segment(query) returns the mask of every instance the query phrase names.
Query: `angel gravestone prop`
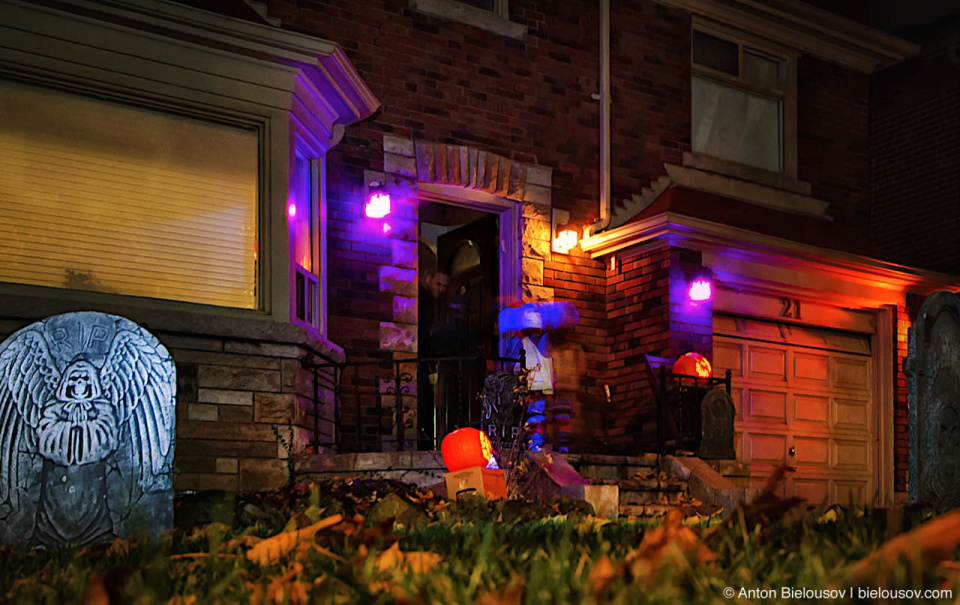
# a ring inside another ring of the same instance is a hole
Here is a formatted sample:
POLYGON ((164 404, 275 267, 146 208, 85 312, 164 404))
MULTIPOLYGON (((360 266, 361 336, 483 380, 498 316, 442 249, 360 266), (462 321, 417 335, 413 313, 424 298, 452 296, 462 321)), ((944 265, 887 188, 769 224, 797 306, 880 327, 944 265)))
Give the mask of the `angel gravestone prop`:
POLYGON ((167 350, 149 333, 126 318, 95 312, 77 312, 50 317, 19 330, 0 345, 0 544, 18 543, 30 547, 84 546, 144 532, 154 534, 171 529, 176 378, 174 364, 167 350))

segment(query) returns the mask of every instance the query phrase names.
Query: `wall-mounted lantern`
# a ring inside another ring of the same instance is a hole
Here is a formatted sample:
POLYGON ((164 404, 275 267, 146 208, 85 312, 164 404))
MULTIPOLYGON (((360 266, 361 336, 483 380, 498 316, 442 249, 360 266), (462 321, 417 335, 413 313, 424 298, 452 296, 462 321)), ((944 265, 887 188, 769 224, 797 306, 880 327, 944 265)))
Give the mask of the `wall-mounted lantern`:
POLYGON ((566 254, 578 244, 578 235, 575 229, 568 228, 569 216, 569 212, 561 209, 552 209, 551 228, 552 250, 557 253, 566 254))
POLYGON ((391 199, 389 193, 373 191, 369 196, 365 208, 365 215, 369 218, 383 218, 391 213, 391 199))
POLYGON ((694 303, 703 302, 711 300, 713 287, 712 282, 708 277, 700 276, 691 281, 687 292, 689 300, 694 303))

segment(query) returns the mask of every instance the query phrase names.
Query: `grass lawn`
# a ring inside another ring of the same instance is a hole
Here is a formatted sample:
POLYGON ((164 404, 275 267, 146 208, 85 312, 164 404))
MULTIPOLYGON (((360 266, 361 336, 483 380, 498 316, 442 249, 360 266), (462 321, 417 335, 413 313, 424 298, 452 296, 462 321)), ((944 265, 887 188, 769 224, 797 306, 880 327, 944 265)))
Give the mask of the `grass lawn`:
MULTIPOLYGON (((919 594, 887 593, 887 602, 937 602, 923 591, 946 589, 958 596, 955 548, 960 539, 960 519, 951 513, 924 524, 931 516, 915 511, 904 516, 850 510, 806 511, 775 499, 765 510, 747 510, 733 520, 670 518, 661 524, 596 519, 579 503, 562 499, 543 506, 510 501, 489 504, 477 499, 447 502, 409 486, 382 481, 339 481, 240 497, 202 494, 177 500, 177 530, 157 540, 123 540, 82 550, 22 553, 10 548, 0 550, 0 602, 21 603, 531 603, 672 603, 876 602, 866 590, 920 590, 919 594), (808 591, 836 590, 821 600, 808 591), (865 563, 860 561, 880 548, 880 553, 865 563)), ((941 602, 957 602, 951 595, 941 602)))

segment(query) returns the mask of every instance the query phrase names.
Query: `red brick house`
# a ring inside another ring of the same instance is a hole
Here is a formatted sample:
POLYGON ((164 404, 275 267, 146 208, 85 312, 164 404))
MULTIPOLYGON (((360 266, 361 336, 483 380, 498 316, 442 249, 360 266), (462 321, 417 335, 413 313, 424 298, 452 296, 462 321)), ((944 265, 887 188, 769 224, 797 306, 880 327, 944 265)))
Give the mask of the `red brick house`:
MULTIPOLYGON (((44 284, 9 274, 4 333, 56 310, 107 306, 148 326, 173 350, 181 377, 178 435, 179 488, 246 488, 281 479, 285 452, 274 431, 291 428, 295 450, 311 443, 328 451, 361 449, 364 435, 385 449, 414 445, 409 432, 398 445, 391 410, 395 397, 377 374, 356 375, 360 406, 338 405, 327 371, 309 371, 325 362, 406 360, 418 353, 418 277, 428 255, 466 289, 475 327, 488 355, 505 351, 493 323, 494 312, 517 301, 570 300, 581 310, 577 336, 588 352, 583 425, 595 453, 636 453, 651 447, 656 430, 654 396, 644 355, 674 357, 693 349, 711 358, 717 371, 731 369, 737 411, 738 453, 760 481, 774 464, 788 462, 799 468, 785 489, 814 500, 842 500, 851 489, 863 499, 887 501, 906 489, 906 391, 898 367, 906 347, 907 297, 953 286, 953 277, 894 264, 865 239, 870 219, 870 75, 918 53, 914 45, 797 1, 653 0, 614 2, 507 0, 459 2, 452 0, 185 2, 215 13, 144 0, 142 9, 122 11, 104 2, 99 28, 148 32, 150 39, 235 61, 262 64, 284 84, 261 83, 211 70, 195 77, 218 99, 252 94, 251 85, 280 90, 264 110, 251 110, 248 98, 220 107, 209 98, 187 100, 190 111, 219 124, 247 111, 272 125, 257 138, 259 188, 257 261, 248 293, 229 300, 179 298, 155 305, 156 294, 108 289, 93 275, 75 271, 71 281, 44 284), (693 306, 686 295, 693 277, 712 278, 713 298, 693 306), (561 253, 551 243, 563 226, 584 235, 577 247, 561 253), (364 209, 375 192, 391 196, 390 214, 369 217, 364 209), (305 115, 324 115, 322 136, 300 125, 305 115), (301 199, 314 208, 304 223, 301 199)), ((1 77, 53 87, 49 67, 26 64, 1 77)), ((178 98, 144 81, 133 103, 141 107, 178 98)), ((100 81, 76 92, 100 96, 116 85, 100 81)), ((401 407, 416 410, 412 395, 400 395, 401 407)), ((226 149, 242 148, 241 138, 221 142, 226 149)), ((411 418, 411 431, 428 419, 411 418)))

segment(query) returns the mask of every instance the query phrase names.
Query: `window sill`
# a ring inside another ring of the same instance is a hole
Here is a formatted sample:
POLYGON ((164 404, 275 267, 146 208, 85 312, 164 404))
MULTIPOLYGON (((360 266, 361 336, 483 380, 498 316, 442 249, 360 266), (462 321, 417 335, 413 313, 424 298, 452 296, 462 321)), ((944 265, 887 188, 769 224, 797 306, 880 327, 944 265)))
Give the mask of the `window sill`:
POLYGON ((719 174, 805 196, 811 196, 811 183, 798 180, 790 176, 700 153, 686 151, 683 155, 683 165, 690 168, 719 174))
POLYGON ((409 0, 410 8, 426 14, 459 22, 493 33, 518 40, 523 40, 527 32, 527 26, 512 22, 496 13, 474 7, 451 0, 409 0))

